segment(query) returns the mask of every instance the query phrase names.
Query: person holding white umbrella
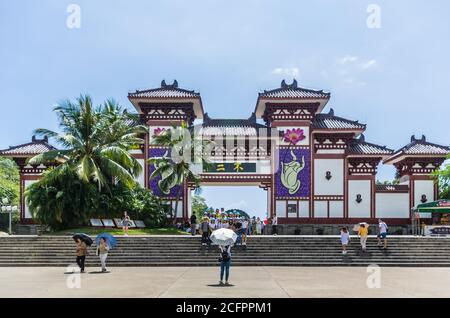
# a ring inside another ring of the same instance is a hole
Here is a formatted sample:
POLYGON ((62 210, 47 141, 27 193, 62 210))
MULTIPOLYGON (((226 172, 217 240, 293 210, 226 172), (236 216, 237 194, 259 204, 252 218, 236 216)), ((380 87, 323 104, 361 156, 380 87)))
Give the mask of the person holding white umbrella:
POLYGON ((219 246, 221 254, 219 259, 220 263, 220 279, 219 284, 223 286, 223 279, 225 274, 225 285, 229 285, 228 280, 229 280, 229 276, 231 261, 231 246, 235 243, 237 238, 237 234, 233 231, 229 229, 223 228, 214 231, 210 236, 211 241, 219 246))
POLYGON ((364 252, 366 251, 366 245, 368 234, 368 224, 366 223, 360 223, 358 234, 360 237, 360 242, 363 253, 364 252))

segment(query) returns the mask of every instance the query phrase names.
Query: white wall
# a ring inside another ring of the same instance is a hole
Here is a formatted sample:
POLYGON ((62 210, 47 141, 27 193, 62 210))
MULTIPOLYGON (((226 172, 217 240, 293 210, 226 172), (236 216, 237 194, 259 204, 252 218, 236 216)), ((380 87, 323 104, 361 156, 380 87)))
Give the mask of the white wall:
MULTIPOLYGON (((181 201, 178 201, 178 205, 176 213, 176 217, 180 218, 183 217, 183 201, 179 200, 181 201)), ((172 206, 174 210, 175 208, 176 202, 174 201, 172 201, 172 206)))
POLYGON ((330 217, 333 218, 343 218, 344 216, 344 202, 342 201, 330 201, 330 217))
POLYGON ((343 186, 344 174, 343 159, 314 159, 314 195, 344 195, 344 184, 343 186), (330 171, 332 177, 329 181, 325 178, 326 174, 326 171, 330 171))
POLYGON ((276 215, 279 217, 286 217, 286 201, 282 200, 277 200, 276 203, 276 215))
POLYGON ((435 201, 434 200, 434 182, 431 180, 414 180, 414 206, 418 206, 417 205, 422 203, 421 200, 423 194, 425 194, 428 200, 427 202, 435 201))
POLYGON ((315 201, 314 204, 314 216, 317 217, 328 217, 328 202, 326 201, 315 201))
POLYGON ((349 180, 348 187, 348 213, 350 218, 355 217, 370 217, 371 205, 371 180, 349 180), (356 200, 357 194, 361 194, 362 201, 359 204, 356 200))
MULTIPOLYGON (((25 200, 24 209, 24 218, 32 218, 32 215, 27 204, 25 200)), ((24 183, 25 189, 30 185, 34 183, 39 180, 25 180, 24 183)))
POLYGON ((375 211, 376 209, 375 216, 377 217, 384 218, 409 218, 410 214, 409 207, 409 193, 376 193, 376 198, 375 205, 376 203, 375 211))
POLYGON ((309 200, 306 201, 302 200, 303 201, 299 201, 299 217, 303 217, 308 218, 309 216, 309 200))
MULTIPOLYGON (((434 181, 432 180, 414 180, 414 206, 418 206, 417 205, 422 203, 421 200, 423 194, 425 194, 427 198, 427 202, 431 202, 434 201, 434 181)), ((421 218, 429 218, 431 217, 431 213, 420 213, 421 218)))

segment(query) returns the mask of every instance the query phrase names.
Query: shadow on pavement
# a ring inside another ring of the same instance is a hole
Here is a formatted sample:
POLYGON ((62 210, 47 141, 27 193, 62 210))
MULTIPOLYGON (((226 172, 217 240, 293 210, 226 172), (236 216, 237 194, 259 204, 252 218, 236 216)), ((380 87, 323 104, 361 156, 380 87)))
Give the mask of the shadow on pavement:
POLYGON ((206 286, 211 287, 233 287, 236 285, 230 284, 226 285, 224 284, 220 285, 222 284, 210 284, 206 286))

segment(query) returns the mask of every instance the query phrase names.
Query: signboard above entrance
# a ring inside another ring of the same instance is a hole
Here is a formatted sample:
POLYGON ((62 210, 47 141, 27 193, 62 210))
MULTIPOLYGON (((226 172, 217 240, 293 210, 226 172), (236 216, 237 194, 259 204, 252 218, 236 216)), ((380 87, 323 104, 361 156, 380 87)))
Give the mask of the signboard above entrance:
POLYGON ((205 167, 204 166, 203 171, 209 173, 255 173, 256 171, 256 163, 242 162, 228 162, 226 163, 211 163, 209 167, 205 167))

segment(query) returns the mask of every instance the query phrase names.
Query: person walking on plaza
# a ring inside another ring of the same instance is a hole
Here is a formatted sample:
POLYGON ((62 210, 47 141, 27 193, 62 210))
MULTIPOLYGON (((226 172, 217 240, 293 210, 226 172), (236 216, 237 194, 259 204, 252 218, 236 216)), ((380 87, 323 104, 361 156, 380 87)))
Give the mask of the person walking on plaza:
POLYGON ((100 244, 98 246, 96 251, 96 255, 99 256, 101 263, 101 268, 102 272, 107 272, 106 264, 106 260, 108 255, 108 252, 110 248, 106 241, 106 239, 102 237, 100 240, 100 244))
POLYGON ((85 242, 83 242, 79 237, 76 241, 76 262, 80 269, 80 272, 83 273, 85 272, 85 260, 87 253, 87 246, 85 242))
POLYGON ((225 285, 229 285, 228 280, 229 280, 229 276, 231 261, 231 245, 227 245, 229 246, 219 246, 221 254, 220 259, 220 279, 219 283, 220 285, 224 285, 223 280, 225 274, 225 285))
POLYGON ((190 218, 191 234, 193 236, 197 235, 196 234, 196 230, 197 218, 195 214, 193 213, 190 218))
POLYGON ((275 213, 272 219, 272 234, 276 236, 277 234, 277 216, 275 213))
POLYGON ((128 236, 128 231, 130 223, 130 218, 125 210, 124 215, 124 216, 122 220, 122 225, 124 233, 124 236, 128 236))
POLYGON ((386 250, 387 248, 387 237, 388 227, 386 223, 381 219, 379 219, 379 227, 378 225, 379 232, 377 238, 378 242, 378 246, 382 247, 381 246, 383 245, 382 240, 384 241, 384 245, 383 249, 386 250))
POLYGON ((360 237, 360 242, 363 253, 364 252, 366 251, 366 245, 368 234, 368 229, 365 224, 360 224, 358 232, 358 234, 360 237))
POLYGON ((209 234, 210 226, 208 217, 204 216, 202 222, 200 225, 200 230, 202 234, 202 245, 207 245, 209 242, 209 234))
POLYGON ((342 246, 342 254, 345 255, 347 254, 347 246, 349 243, 350 237, 348 229, 345 227, 344 226, 341 230, 340 234, 340 238, 342 246))

